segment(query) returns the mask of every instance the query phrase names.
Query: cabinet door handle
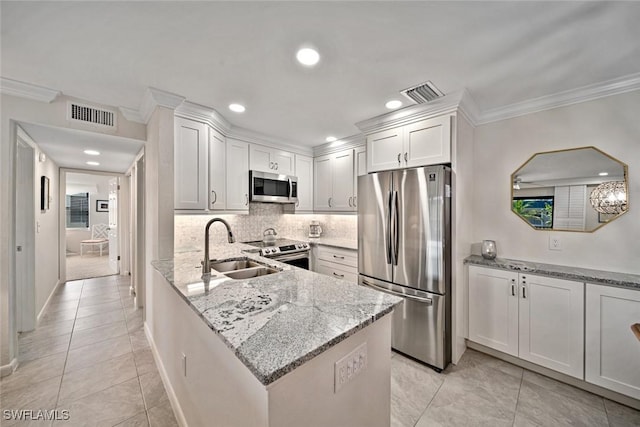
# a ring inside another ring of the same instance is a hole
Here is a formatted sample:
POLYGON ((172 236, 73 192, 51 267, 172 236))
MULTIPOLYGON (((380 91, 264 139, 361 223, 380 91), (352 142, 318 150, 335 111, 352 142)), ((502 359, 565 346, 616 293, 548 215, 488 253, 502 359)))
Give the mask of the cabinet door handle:
POLYGON ((333 257, 337 259, 341 259, 344 260, 345 258, 346 257, 342 256, 333 255, 333 257))
POLYGON ((270 169, 274 169, 274 164, 273 162, 269 162, 269 167, 270 169))
POLYGON ((333 198, 329 197, 328 202, 329 207, 332 207, 331 201, 332 203, 332 199, 333 198))
POLYGON ((511 290, 512 296, 516 296, 515 289, 515 279, 511 279, 511 290))
POLYGON ((298 207, 299 207, 299 200, 297 201, 296 202, 295 206, 298 207))
POLYGON ((352 202, 353 197, 349 197, 348 202, 349 206, 352 207, 353 207, 352 202))
POLYGON ((524 283, 523 282, 522 291, 522 295, 523 299, 524 299, 528 298, 526 296, 526 287, 524 283))
POLYGON ((354 196, 353 199, 353 207, 357 207, 357 196, 354 196))
POLYGON ((245 206, 247 206, 249 202, 248 194, 245 194, 245 206))
POLYGON ((212 193, 214 197, 214 199, 211 203, 213 206, 217 201, 217 194, 215 190, 212 190, 212 193))
POLYGON ((408 162, 408 154, 406 151, 404 154, 404 159, 405 163, 408 162))
POLYGON ((340 278, 344 278, 344 274, 338 274, 334 272, 332 272, 333 275, 340 278))
POLYGON ((273 164, 275 165, 275 170, 278 170, 278 163, 277 162, 273 164))
POLYGON ((397 157, 398 165, 402 164, 401 163, 401 153, 398 153, 397 157))

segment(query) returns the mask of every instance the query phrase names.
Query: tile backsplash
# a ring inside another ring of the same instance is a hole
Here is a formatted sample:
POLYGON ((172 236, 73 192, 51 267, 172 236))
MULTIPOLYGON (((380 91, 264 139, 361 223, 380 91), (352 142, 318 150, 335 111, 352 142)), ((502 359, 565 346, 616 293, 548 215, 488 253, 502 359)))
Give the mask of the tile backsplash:
MULTIPOLYGON (((176 251, 202 249, 204 244, 204 227, 209 220, 215 217, 225 219, 230 225, 237 242, 256 240, 262 240, 264 229, 272 227, 277 231, 279 237, 283 237, 295 239, 304 239, 308 238, 309 224, 311 220, 318 220, 323 228, 323 237, 330 237, 357 240, 357 215, 295 214, 284 214, 283 205, 266 203, 250 203, 248 215, 226 214, 220 214, 214 213, 210 215, 196 214, 175 214, 174 243, 176 251)), ((213 224, 210 229, 211 244, 225 243, 227 239, 225 227, 221 224, 213 224)))

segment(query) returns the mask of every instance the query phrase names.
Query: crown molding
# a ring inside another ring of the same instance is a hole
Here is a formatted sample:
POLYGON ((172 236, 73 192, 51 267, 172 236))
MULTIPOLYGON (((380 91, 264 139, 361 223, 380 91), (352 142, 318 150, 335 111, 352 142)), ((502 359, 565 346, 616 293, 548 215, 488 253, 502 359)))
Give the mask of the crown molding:
POLYGON ((266 135, 250 130, 232 125, 231 131, 225 134, 226 137, 235 139, 250 143, 253 143, 279 149, 284 149, 298 154, 311 155, 314 150, 310 147, 300 146, 294 142, 266 135))
POLYGON ((227 120, 215 110, 211 108, 186 101, 184 101, 181 105, 176 108, 175 113, 177 116, 201 122, 207 123, 215 129, 225 135, 231 131, 232 127, 231 123, 227 120))
POLYGON ((478 122, 478 109, 470 94, 465 90, 461 90, 434 100, 428 103, 409 106, 389 113, 356 123, 356 125, 363 133, 367 134, 397 127, 420 120, 427 119, 445 114, 460 112, 464 114, 468 121, 473 125, 478 122))
POLYGON ((313 157, 330 154, 341 151, 361 147, 366 145, 366 137, 362 134, 356 134, 330 143, 326 143, 318 146, 313 147, 313 157))
POLYGON ((56 90, 19 81, 2 77, 0 77, 0 92, 3 94, 15 96, 34 100, 49 103, 53 102, 61 93, 61 91, 56 90))
POLYGON ((165 107, 174 110, 185 101, 185 97, 158 89, 152 87, 148 87, 145 94, 142 104, 139 110, 139 114, 144 119, 143 123, 148 123, 154 111, 157 107, 165 107))
POLYGON ((640 90, 640 73, 636 73, 630 75, 557 93, 525 101, 483 111, 477 124, 484 124, 517 117, 542 111, 584 102, 637 90, 640 90))
POLYGON ((130 108, 124 107, 118 107, 118 109, 125 119, 131 122, 135 122, 139 123, 146 124, 146 123, 138 110, 130 108))

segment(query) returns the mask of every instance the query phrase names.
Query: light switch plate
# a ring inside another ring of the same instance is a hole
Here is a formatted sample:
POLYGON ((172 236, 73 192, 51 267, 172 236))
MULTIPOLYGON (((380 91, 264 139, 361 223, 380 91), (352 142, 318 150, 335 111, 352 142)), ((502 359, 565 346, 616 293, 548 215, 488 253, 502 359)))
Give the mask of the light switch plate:
POLYGON ((549 236, 549 248, 550 250, 561 251, 562 249, 562 245, 561 240, 559 235, 553 235, 553 234, 549 236))

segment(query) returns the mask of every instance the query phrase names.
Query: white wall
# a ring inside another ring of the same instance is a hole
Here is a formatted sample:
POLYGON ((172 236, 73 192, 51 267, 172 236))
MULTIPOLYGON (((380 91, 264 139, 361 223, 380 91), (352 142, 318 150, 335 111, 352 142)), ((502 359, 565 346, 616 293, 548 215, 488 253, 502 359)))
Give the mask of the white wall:
POLYGON ((35 187, 34 191, 35 203, 35 219, 36 223, 35 246, 36 267, 35 272, 35 282, 36 314, 40 313, 45 303, 58 282, 59 278, 59 247, 58 242, 59 204, 59 166, 47 157, 46 162, 35 162, 35 187), (40 196, 40 178, 44 175, 50 179, 50 209, 46 211, 41 211, 40 196))
POLYGON ((480 126, 475 129, 474 168, 473 234, 475 243, 485 239, 497 240, 498 257, 640 274, 640 207, 640 154, 640 121, 638 115, 640 104, 640 91, 627 93, 480 126), (629 211, 617 219, 592 233, 538 231, 528 226, 510 210, 510 175, 533 154, 537 152, 580 147, 594 146, 629 165, 629 211), (552 251, 547 248, 550 233, 561 238, 562 251, 552 251))

